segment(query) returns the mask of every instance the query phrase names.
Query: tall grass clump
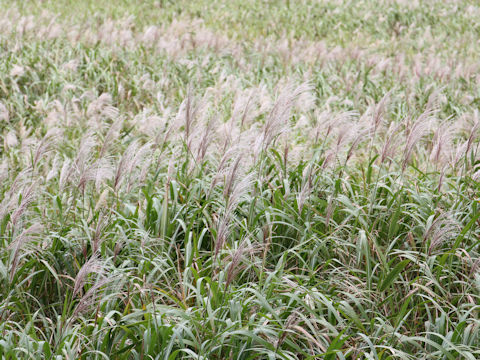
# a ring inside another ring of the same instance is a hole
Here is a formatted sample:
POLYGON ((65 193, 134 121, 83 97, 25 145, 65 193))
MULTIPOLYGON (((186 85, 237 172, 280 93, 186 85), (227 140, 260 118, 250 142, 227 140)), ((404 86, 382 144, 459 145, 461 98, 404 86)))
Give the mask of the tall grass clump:
POLYGON ((480 83, 478 29, 471 25, 480 15, 476 2, 357 1, 353 4, 335 1, 264 2, 154 1, 120 3, 50 1, 21 3, 0 0, 0 131, 0 359, 32 359, 480 359, 480 119, 478 110, 480 83))

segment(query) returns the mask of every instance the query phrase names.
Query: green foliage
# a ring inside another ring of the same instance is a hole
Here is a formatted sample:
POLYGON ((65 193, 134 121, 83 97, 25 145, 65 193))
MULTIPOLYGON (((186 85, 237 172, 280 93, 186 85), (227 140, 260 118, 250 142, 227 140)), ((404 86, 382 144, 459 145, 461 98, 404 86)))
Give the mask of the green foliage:
POLYGON ((479 183, 480 173, 478 101, 480 85, 476 21, 480 9, 475 2, 330 1, 143 1, 82 1, 0 2, 0 85, 0 359, 421 359, 476 359, 480 357, 480 328, 479 183))

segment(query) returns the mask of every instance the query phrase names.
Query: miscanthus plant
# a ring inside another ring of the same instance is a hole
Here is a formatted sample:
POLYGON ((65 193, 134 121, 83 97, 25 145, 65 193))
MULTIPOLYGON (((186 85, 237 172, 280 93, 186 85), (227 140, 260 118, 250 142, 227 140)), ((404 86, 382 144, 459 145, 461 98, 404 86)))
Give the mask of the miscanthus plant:
POLYGON ((113 6, 106 2, 79 2, 71 6, 64 2, 21 3, 0 1, 0 148, 0 359, 480 359, 480 209, 479 98, 478 29, 469 25, 480 13, 476 2, 392 2, 304 2, 225 2, 217 7, 207 2, 126 2, 113 6), (334 37, 326 28, 337 29, 334 37))

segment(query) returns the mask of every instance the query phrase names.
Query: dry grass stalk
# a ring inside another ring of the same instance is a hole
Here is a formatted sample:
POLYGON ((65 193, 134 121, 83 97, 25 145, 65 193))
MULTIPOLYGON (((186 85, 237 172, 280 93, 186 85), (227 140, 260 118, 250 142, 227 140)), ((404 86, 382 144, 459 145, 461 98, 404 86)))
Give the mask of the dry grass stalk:
POLYGON ((432 117, 433 112, 428 110, 423 113, 420 116, 414 124, 408 129, 404 151, 402 165, 402 170, 404 171, 410 159, 416 144, 430 131, 433 121, 432 117))
POLYGON ((280 93, 280 94, 272 109, 266 119, 262 132, 259 150, 266 150, 278 135, 287 130, 288 124, 292 109, 295 104, 295 102, 302 93, 310 91, 311 87, 307 82, 296 87, 292 84, 287 85, 280 93))
POLYGON ((88 275, 92 273, 101 274, 104 269, 104 264, 100 259, 98 254, 95 254, 83 265, 77 274, 75 278, 74 284, 73 295, 76 296, 81 290, 85 284, 87 280, 88 275))
POLYGON ((11 223, 14 228, 16 224, 21 217, 25 212, 29 205, 34 201, 36 194, 36 184, 31 184, 22 191, 22 198, 19 205, 13 212, 11 216, 11 223))
POLYGON ((446 242, 456 235, 460 229, 458 222, 454 217, 452 213, 446 212, 447 213, 442 213, 433 221, 431 225, 426 231, 424 235, 424 240, 430 240, 430 244, 428 249, 428 253, 431 254, 433 250, 439 247, 446 242))
POLYGON ((13 250, 13 256, 11 264, 10 273, 10 281, 12 281, 15 275, 18 263, 20 252, 24 247, 26 243, 34 239, 35 239, 34 234, 39 234, 43 230, 43 226, 39 223, 35 223, 26 229, 18 236, 15 239, 7 248, 8 249, 13 250))

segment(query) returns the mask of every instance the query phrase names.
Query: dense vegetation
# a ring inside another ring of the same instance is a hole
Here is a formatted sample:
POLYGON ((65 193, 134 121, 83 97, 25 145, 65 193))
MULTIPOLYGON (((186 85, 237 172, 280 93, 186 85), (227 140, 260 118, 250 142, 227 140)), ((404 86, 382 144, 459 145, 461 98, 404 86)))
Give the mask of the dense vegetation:
POLYGON ((0 359, 480 359, 480 117, 480 7, 477 1, 318 1, 314 0, 226 1, 77 1, 0 1, 0 285, 0 359))

